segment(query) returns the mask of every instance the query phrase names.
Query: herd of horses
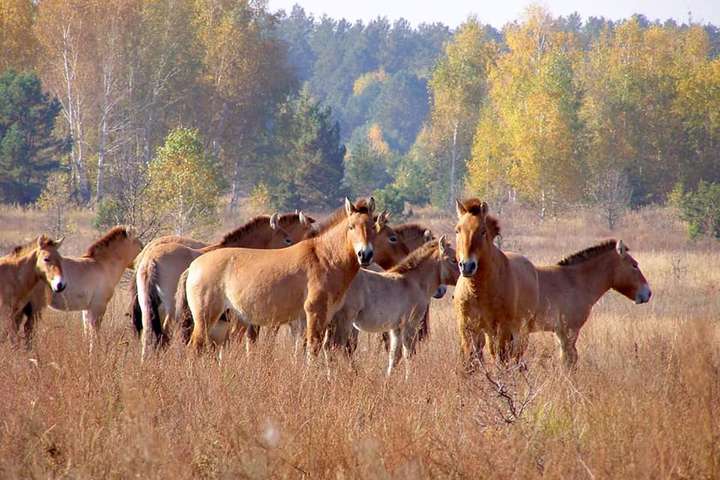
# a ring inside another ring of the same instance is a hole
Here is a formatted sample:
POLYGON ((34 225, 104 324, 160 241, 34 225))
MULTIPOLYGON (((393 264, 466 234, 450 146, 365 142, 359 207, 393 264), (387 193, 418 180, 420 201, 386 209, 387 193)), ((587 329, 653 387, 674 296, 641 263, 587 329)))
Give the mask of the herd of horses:
POLYGON ((258 216, 211 245, 181 236, 163 236, 143 245, 131 229, 115 226, 79 257, 62 257, 58 250, 63 242, 44 235, 0 258, 0 315, 11 343, 31 342, 35 325, 45 308, 82 312, 84 331, 92 343, 99 330, 107 306, 126 268, 135 268, 129 315, 141 339, 143 359, 175 337, 199 353, 207 347, 221 347, 233 337, 255 343, 261 327, 269 330, 268 339, 281 325, 290 324, 298 348, 301 344, 311 356, 338 349, 352 356, 358 344, 358 331, 382 334, 389 352, 388 376, 402 358, 407 364, 419 341, 427 339, 431 298, 443 298, 449 285, 455 285, 453 301, 463 364, 471 371, 482 362, 486 342, 491 355, 502 363, 522 360, 531 332, 554 331, 560 343, 564 363, 571 368, 577 361, 576 340, 594 305, 610 288, 639 304, 649 302, 652 290, 623 241, 608 240, 569 256, 554 265, 537 266, 521 255, 503 251, 494 241, 501 231, 498 219, 488 214, 488 204, 475 198, 456 202, 457 220, 455 250, 444 235, 436 239, 430 230, 416 224, 391 225, 386 211, 376 215, 373 197, 352 202, 346 198, 343 206, 320 223, 301 212, 258 216))

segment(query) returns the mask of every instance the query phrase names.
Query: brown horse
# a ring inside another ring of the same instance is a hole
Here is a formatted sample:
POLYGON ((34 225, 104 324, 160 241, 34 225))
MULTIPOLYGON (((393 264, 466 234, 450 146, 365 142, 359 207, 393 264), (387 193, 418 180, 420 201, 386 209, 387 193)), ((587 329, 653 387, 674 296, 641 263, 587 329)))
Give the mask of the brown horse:
POLYGON ((577 351, 575 346, 580 330, 587 320, 593 306, 608 290, 613 289, 638 304, 648 303, 652 293, 648 283, 638 266, 638 262, 628 253, 628 249, 622 241, 609 240, 565 258, 556 265, 537 267, 538 274, 540 298, 536 315, 529 325, 529 332, 546 331, 554 332, 559 340, 565 365, 572 368, 577 361, 577 351))
MULTIPOLYGON (((239 247, 264 249, 269 248, 283 248, 298 242, 308 234, 314 221, 301 212, 296 214, 261 216, 256 217, 237 229, 227 234, 217 243, 200 248, 192 248, 181 244, 161 242, 152 249, 145 251, 142 259, 137 268, 136 277, 137 301, 139 305, 140 319, 134 318, 134 325, 141 324, 141 337, 144 358, 151 341, 151 331, 157 344, 167 334, 168 320, 175 318, 174 299, 179 277, 193 260, 206 253, 219 249, 231 247, 239 247), (166 321, 161 325, 159 317, 159 308, 160 304, 165 312, 166 321)), ((139 309, 133 308, 134 313, 139 309)))
MULTIPOLYGON (((10 254, 0 258, 0 318, 5 324, 7 334, 13 344, 17 344, 19 327, 18 319, 22 319, 22 311, 27 304, 33 290, 40 281, 49 285, 54 292, 61 292, 68 286, 63 271, 62 258, 58 251, 62 243, 62 239, 55 241, 42 234, 34 241, 23 246, 16 247, 10 254)), ((30 341, 30 331, 26 337, 26 341, 30 341)))
POLYGON ((239 248, 219 249, 197 258, 183 275, 177 294, 177 310, 189 308, 194 322, 190 344, 197 351, 209 342, 209 333, 226 310, 233 309, 243 323, 257 325, 279 325, 288 323, 305 315, 307 322, 307 341, 312 353, 317 353, 330 318, 341 303, 346 290, 361 266, 369 265, 373 259, 373 244, 376 234, 376 226, 373 221, 374 199, 370 198, 367 202, 362 200, 354 204, 349 199, 345 199, 345 207, 332 215, 312 237, 288 248, 275 250, 260 250, 239 248))
MULTIPOLYGON (((492 241, 499 233, 498 221, 488 214, 488 207, 486 203, 474 198, 456 204, 458 223, 456 228, 458 261, 462 276, 458 282, 454 295, 454 307, 458 323, 461 348, 466 366, 471 367, 474 360, 481 360, 486 334, 493 340, 490 345, 492 353, 497 354, 502 362, 508 362, 513 332, 520 332, 537 310, 538 300, 538 276, 535 268, 529 260, 518 254, 502 252, 492 241)), ((516 345, 513 352, 517 358, 521 353, 522 345, 516 345)))
POLYGON ((56 310, 82 312, 84 334, 90 337, 91 344, 101 325, 107 306, 125 270, 133 267, 134 260, 144 247, 133 231, 121 226, 116 226, 91 245, 81 257, 63 257, 62 262, 63 270, 69 286, 64 291, 55 293, 48 291, 45 285, 39 284, 35 289, 28 307, 31 314, 26 321, 33 322, 47 305, 56 310))
POLYGON ((398 265, 386 272, 378 272, 362 270, 356 276, 346 294, 342 307, 335 314, 328 338, 334 347, 350 346, 347 353, 352 353, 352 333, 359 330, 374 333, 389 332, 391 340, 387 373, 389 376, 400 357, 400 344, 402 344, 402 355, 406 361, 406 376, 407 374, 407 361, 414 352, 414 345, 417 340, 417 333, 424 315, 429 307, 431 297, 442 298, 446 292, 445 285, 455 285, 459 275, 454 251, 442 236, 439 240, 432 240, 415 250, 398 265))

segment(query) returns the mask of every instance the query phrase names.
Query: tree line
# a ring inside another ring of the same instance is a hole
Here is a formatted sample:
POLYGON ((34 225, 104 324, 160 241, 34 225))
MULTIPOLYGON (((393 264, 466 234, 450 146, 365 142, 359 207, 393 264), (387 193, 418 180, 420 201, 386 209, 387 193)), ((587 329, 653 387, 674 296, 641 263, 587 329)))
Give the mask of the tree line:
MULTIPOLYGON (((498 30, 471 17, 455 30, 441 24, 412 25, 379 18, 368 23, 312 17, 297 5, 289 12, 270 12, 262 0, 120 0, 114 3, 88 0, 0 0, 0 201, 32 204, 40 195, 53 171, 62 173, 76 202, 95 207, 107 221, 148 222, 144 205, 150 201, 173 203, 159 193, 171 187, 205 199, 228 191, 233 203, 251 194, 278 208, 318 208, 334 205, 341 194, 375 195, 398 213, 408 204, 429 204, 445 209, 457 195, 480 195, 499 205, 511 200, 534 205, 542 216, 585 201, 605 206, 611 226, 616 208, 665 201, 675 188, 691 193, 699 183, 720 181, 720 34, 715 26, 652 22, 639 15, 616 23, 601 18, 555 17, 541 7, 531 6, 521 18, 498 30), (167 178, 181 170, 204 176, 215 188, 193 190, 193 184, 167 178)), ((176 230, 188 220, 173 213, 176 230)))

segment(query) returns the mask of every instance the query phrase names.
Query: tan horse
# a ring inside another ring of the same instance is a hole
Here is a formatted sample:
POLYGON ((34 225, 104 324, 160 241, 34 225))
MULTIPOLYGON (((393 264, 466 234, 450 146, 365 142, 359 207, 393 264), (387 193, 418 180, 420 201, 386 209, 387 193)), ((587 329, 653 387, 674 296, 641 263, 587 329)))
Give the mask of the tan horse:
POLYGON ((206 253, 219 249, 231 247, 240 247, 265 249, 270 248, 282 248, 296 243, 307 235, 314 220, 301 213, 295 214, 264 216, 256 217, 237 229, 227 234, 217 243, 200 248, 193 248, 179 244, 163 242, 158 244, 151 250, 145 252, 136 272, 136 285, 141 321, 133 320, 136 326, 140 323, 142 328, 143 359, 150 344, 152 331, 158 343, 167 332, 168 319, 175 319, 174 298, 180 276, 193 260, 206 253), (160 326, 159 311, 160 304, 165 312, 166 321, 160 326))
POLYGON ((361 266, 369 265, 373 259, 373 244, 376 234, 376 226, 373 220, 374 198, 366 202, 361 200, 354 205, 349 199, 345 199, 345 208, 332 215, 313 237, 285 249, 273 250, 260 250, 236 248, 215 250, 197 258, 183 275, 177 294, 177 311, 188 307, 192 315, 193 327, 190 343, 195 350, 200 350, 209 342, 209 330, 214 327, 225 311, 233 310, 243 323, 264 326, 285 324, 305 316, 307 320, 307 340, 311 353, 317 353, 326 327, 330 319, 339 306, 348 287, 361 266))
MULTIPOLYGON (((42 234, 34 241, 26 245, 17 247, 10 254, 0 258, 0 318, 4 322, 7 334, 13 344, 17 343, 20 324, 17 321, 22 318, 22 311, 27 304, 33 290, 39 282, 47 283, 54 292, 62 292, 68 284, 64 276, 62 258, 58 251, 62 243, 62 239, 55 241, 42 234)), ((26 342, 30 341, 32 326, 26 327, 31 329, 26 332, 26 342)))
MULTIPOLYGON (((507 362, 510 356, 513 333, 521 331, 531 319, 537 309, 538 301, 538 275, 532 263, 522 255, 502 252, 492 241, 499 233, 498 221, 488 214, 488 205, 474 198, 456 204, 458 223, 456 228, 457 240, 457 252, 461 276, 454 293, 454 307, 457 319, 462 353, 467 367, 471 367, 474 360, 481 360, 486 334, 493 340, 490 345, 492 353, 499 355, 501 361, 507 362)), ((516 359, 522 352, 522 345, 512 345, 516 359)))
POLYGON ((423 317, 429 306, 431 297, 440 298, 446 293, 445 285, 455 285, 459 275, 454 251, 443 236, 438 240, 432 240, 414 251, 398 265, 386 272, 360 271, 353 281, 345 296, 343 305, 334 316, 331 331, 333 347, 345 347, 353 332, 358 330, 373 333, 390 332, 389 360, 387 372, 389 376, 400 358, 400 345, 402 345, 402 355, 406 361, 406 376, 409 358, 414 352, 414 346, 423 317))
POLYGON ((90 337, 91 344, 99 330, 107 307, 125 270, 133 267, 134 260, 144 247, 133 231, 121 226, 116 226, 91 245, 81 257, 63 257, 62 266, 69 286, 64 291, 55 293, 49 291, 43 284, 36 287, 29 305, 32 314, 37 317, 48 304, 52 309, 64 311, 82 311, 84 334, 90 337))
POLYGON ((613 289, 638 304, 648 303, 652 293, 648 283, 639 268, 638 263, 628 252, 627 248, 622 241, 611 240, 584 250, 565 258, 556 265, 538 267, 540 298, 537 313, 529 327, 530 332, 550 331, 555 333, 561 346, 563 359, 566 366, 573 367, 577 361, 577 351, 575 346, 580 330, 587 320, 593 306, 608 290, 613 289))

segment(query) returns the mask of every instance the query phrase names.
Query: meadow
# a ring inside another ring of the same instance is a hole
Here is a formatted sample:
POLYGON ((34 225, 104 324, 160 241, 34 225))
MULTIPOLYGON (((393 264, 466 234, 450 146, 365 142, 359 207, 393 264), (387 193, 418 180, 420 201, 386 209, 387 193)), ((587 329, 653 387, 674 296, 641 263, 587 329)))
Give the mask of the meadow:
MULTIPOLYGON (((332 361, 329 377, 322 365, 309 365, 292 353, 292 340, 284 330, 273 344, 263 338, 247 355, 244 345, 230 344, 219 361, 211 353, 196 357, 176 343, 140 364, 140 347, 126 315, 128 273, 116 292, 102 327, 102 337, 91 352, 83 338, 79 313, 46 312, 31 350, 13 349, 6 341, 0 344, 0 478, 484 478, 720 478, 720 244, 714 240, 687 241, 685 229, 671 210, 652 207, 627 214, 613 233, 605 229, 594 212, 582 210, 540 222, 532 212, 508 207, 500 213, 504 249, 520 251, 537 264, 549 263, 610 237, 624 239, 654 290, 650 303, 638 306, 613 291, 601 299, 580 336, 578 369, 570 374, 560 365, 558 346, 550 334, 533 334, 525 368, 487 365, 486 370, 467 377, 460 366, 451 295, 432 304, 430 337, 413 360, 409 380, 399 373, 388 378, 383 374, 387 359, 375 340, 362 333, 360 348, 352 364, 340 357, 332 361)), ((2 252, 44 230, 42 213, 5 206, 0 214, 2 252)), ((61 249, 65 255, 79 255, 98 233, 91 228, 88 213, 74 212, 70 217, 76 228, 61 249)), ((445 233, 454 241, 452 216, 422 211, 412 220, 427 224, 436 234, 445 233)), ((217 234, 247 218, 235 213, 227 216, 217 234)))

